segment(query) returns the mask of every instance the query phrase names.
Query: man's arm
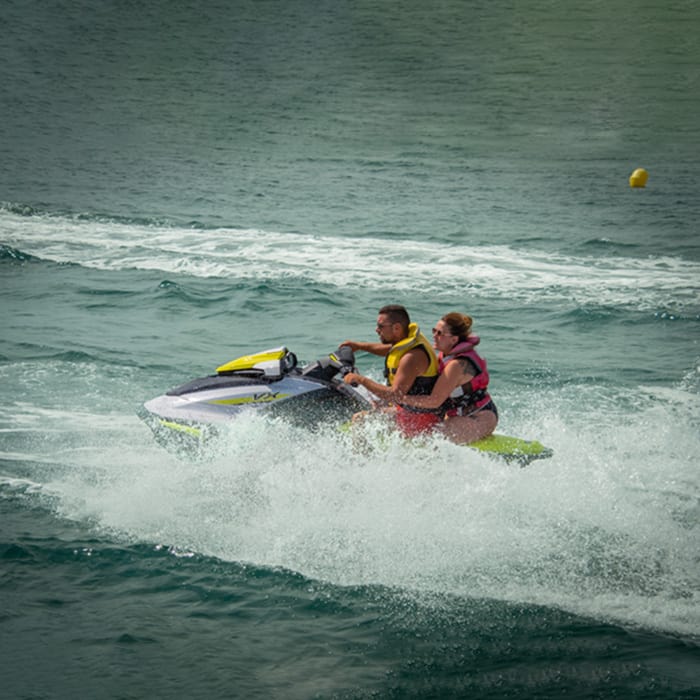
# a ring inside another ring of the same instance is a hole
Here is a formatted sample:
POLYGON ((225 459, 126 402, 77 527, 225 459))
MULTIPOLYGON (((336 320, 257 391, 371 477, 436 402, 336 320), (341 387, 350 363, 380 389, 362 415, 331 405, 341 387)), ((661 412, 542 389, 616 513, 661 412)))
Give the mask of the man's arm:
POLYGON ((358 351, 368 352, 380 356, 387 356, 392 346, 391 344, 386 344, 375 342, 373 342, 346 340, 339 345, 342 346, 347 346, 351 348, 353 352, 358 351))
POLYGON ((414 383, 417 377, 423 374, 429 368, 429 361, 424 351, 418 348, 414 348, 403 355, 400 361, 395 375, 392 381, 391 387, 397 400, 406 395, 414 383))
POLYGON ((412 386, 416 378, 427 370, 429 365, 428 359, 423 351, 417 348, 407 352, 401 359, 391 386, 382 385, 362 375, 354 373, 347 373, 344 378, 345 383, 361 385, 380 398, 387 401, 400 402, 412 386))

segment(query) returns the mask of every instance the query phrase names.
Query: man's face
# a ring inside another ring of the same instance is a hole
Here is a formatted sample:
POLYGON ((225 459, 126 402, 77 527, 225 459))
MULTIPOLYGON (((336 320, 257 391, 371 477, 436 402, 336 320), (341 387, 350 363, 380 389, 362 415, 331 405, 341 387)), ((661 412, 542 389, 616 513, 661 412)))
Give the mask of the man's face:
POLYGON ((383 314, 379 314, 377 321, 376 331, 382 343, 394 344, 402 340, 401 325, 396 323, 391 323, 387 315, 383 314))

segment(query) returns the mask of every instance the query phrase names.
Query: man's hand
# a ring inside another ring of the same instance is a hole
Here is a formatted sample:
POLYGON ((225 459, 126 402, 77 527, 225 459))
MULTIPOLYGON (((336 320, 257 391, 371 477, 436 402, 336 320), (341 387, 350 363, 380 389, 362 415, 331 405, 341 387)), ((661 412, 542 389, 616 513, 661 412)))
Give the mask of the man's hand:
POLYGON ((344 383, 349 384, 353 386, 357 386, 361 384, 361 375, 353 372, 348 372, 350 373, 345 374, 343 378, 344 383))

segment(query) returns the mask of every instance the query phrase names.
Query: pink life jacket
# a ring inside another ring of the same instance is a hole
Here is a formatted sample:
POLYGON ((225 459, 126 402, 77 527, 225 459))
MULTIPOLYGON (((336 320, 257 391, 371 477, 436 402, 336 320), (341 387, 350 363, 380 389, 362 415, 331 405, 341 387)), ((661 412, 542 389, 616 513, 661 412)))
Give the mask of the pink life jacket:
POLYGON ((466 342, 462 342, 456 345, 448 355, 439 354, 438 358, 439 374, 443 372, 447 364, 453 359, 462 358, 469 359, 477 369, 477 372, 470 381, 456 388, 444 404, 445 415, 449 416, 460 415, 468 415, 490 403, 491 399, 486 390, 489 382, 489 377, 486 361, 473 349, 480 341, 479 337, 471 334, 466 342))

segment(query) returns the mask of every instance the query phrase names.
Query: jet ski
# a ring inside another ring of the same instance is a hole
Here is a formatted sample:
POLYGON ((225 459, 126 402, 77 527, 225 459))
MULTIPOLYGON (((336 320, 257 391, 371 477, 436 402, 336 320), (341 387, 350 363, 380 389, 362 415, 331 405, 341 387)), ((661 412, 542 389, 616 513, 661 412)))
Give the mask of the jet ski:
MULTIPOLYGON (((339 430, 350 431, 350 419, 356 412, 372 408, 370 398, 361 390, 343 382, 344 375, 355 370, 354 352, 345 345, 310 364, 300 368, 295 354, 282 346, 237 358, 217 368, 216 374, 194 379, 146 402, 139 414, 152 431, 156 440, 166 448, 195 457, 205 455, 207 446, 225 424, 243 414, 253 411, 273 417, 281 417, 295 425, 313 430, 321 425, 336 424, 339 430)), ((524 466, 534 460, 550 457, 553 451, 540 443, 500 434, 496 434, 464 446, 498 458, 524 466)))
POLYGON ((185 448, 199 452, 207 440, 215 435, 220 427, 244 413, 253 411, 284 418, 293 424, 312 429, 329 421, 341 423, 350 419, 353 414, 370 407, 368 399, 356 389, 344 383, 341 378, 355 367, 354 352, 346 345, 304 367, 299 367, 296 355, 283 346, 237 358, 217 368, 216 374, 191 380, 145 403, 139 415, 152 430, 157 441, 167 448, 185 448))

